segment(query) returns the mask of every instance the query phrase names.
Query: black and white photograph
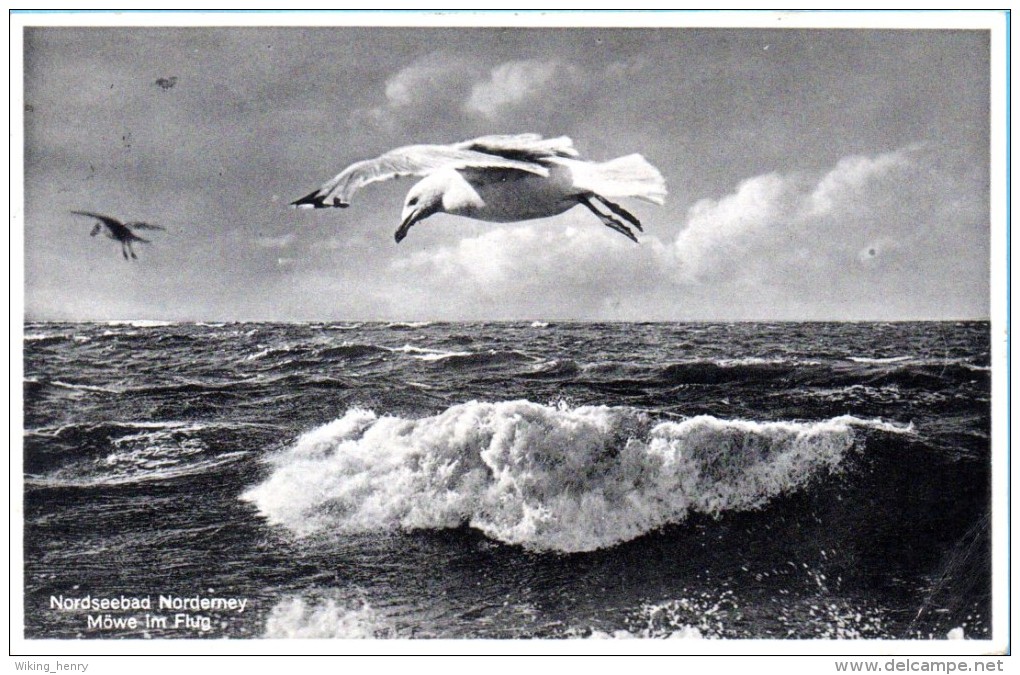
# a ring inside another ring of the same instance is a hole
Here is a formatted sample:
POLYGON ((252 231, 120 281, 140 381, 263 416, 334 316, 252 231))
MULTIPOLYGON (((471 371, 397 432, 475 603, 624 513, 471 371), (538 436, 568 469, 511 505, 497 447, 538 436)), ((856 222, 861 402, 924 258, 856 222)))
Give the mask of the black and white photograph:
POLYGON ((1006 76, 1008 12, 566 12, 562 13, 282 12, 225 13, 12 13, 12 285, 23 285, 12 309, 12 644, 24 653, 182 653, 241 642, 277 653, 428 648, 430 642, 452 640, 453 650, 491 643, 516 654, 547 643, 564 653, 1008 654, 1006 76))

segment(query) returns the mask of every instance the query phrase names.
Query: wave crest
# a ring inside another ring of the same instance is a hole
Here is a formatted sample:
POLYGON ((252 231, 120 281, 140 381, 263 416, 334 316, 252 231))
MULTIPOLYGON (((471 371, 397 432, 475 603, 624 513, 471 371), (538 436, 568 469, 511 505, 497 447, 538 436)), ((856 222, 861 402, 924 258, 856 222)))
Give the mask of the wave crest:
POLYGON ((821 472, 834 469, 854 442, 854 426, 870 426, 886 431, 905 431, 897 426, 846 416, 818 422, 754 422, 700 416, 677 422, 657 422, 641 411, 622 407, 551 407, 523 400, 497 403, 473 402, 454 406, 437 415, 416 420, 378 416, 370 410, 352 409, 339 419, 301 436, 291 448, 271 460, 275 466, 269 478, 242 496, 256 505, 267 519, 302 535, 324 532, 351 533, 390 529, 445 528, 467 524, 495 539, 536 550, 589 551, 626 541, 670 523, 682 521, 690 511, 711 514, 759 507, 776 496, 796 489, 821 472))
POLYGON ((264 637, 272 639, 293 639, 297 638, 314 639, 375 639, 397 637, 393 626, 379 616, 371 606, 363 602, 361 607, 349 607, 330 598, 320 603, 308 602, 299 597, 293 597, 277 603, 267 618, 264 637))

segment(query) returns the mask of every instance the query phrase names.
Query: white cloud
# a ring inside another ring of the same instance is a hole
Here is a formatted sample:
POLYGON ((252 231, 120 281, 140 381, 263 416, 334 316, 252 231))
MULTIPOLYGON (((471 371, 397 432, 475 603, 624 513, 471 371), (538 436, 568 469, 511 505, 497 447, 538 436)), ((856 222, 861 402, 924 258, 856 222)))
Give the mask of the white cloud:
POLYGON ((575 67, 555 61, 522 60, 502 63, 491 70, 489 79, 475 84, 464 106, 466 111, 492 119, 505 110, 533 98, 546 97, 558 98, 554 87, 557 81, 577 79, 577 71, 575 67))
POLYGON ((837 166, 820 180, 808 198, 808 202, 805 206, 806 215, 815 216, 825 215, 833 211, 839 203, 855 197, 861 198, 871 182, 899 169, 909 168, 910 163, 904 151, 881 154, 874 157, 854 156, 841 159, 837 166))
POLYGON ((835 167, 814 182, 801 175, 768 174, 745 180, 734 193, 717 200, 705 199, 690 208, 683 228, 674 241, 678 278, 688 282, 743 279, 761 282, 792 273, 807 274, 855 259, 865 262, 859 251, 896 249, 897 240, 910 235, 916 224, 901 217, 889 203, 897 199, 911 201, 909 175, 914 166, 909 149, 872 156, 853 156, 842 159, 835 167))
POLYGON ((469 94, 473 83, 483 76, 484 70, 472 60, 459 55, 442 51, 436 51, 422 56, 399 70, 386 79, 383 91, 386 100, 382 105, 354 110, 351 119, 365 123, 371 128, 406 134, 411 130, 426 126, 435 127, 440 121, 455 117, 463 102, 469 94))
POLYGON ((616 299, 625 303, 635 288, 647 283, 658 285, 658 255, 664 248, 656 239, 649 237, 639 246, 601 225, 591 214, 579 209, 549 221, 515 225, 494 224, 492 229, 478 236, 461 238, 458 242, 420 251, 392 263, 389 280, 404 287, 426 286, 433 295, 444 298, 447 305, 469 315, 493 317, 495 308, 498 318, 527 318, 539 315, 555 318, 594 318, 616 299))
POLYGON ((491 66, 475 57, 444 51, 436 51, 417 58, 387 78, 383 87, 384 101, 379 105, 354 111, 352 119, 368 124, 370 128, 407 135, 409 131, 437 133, 480 128, 491 133, 489 122, 514 120, 514 124, 531 128, 555 120, 558 129, 564 115, 568 117, 586 108, 586 95, 593 82, 578 66, 559 60, 528 59, 508 61, 491 66))
POLYGON ((443 52, 434 52, 423 57, 399 71, 387 80, 385 86, 385 93, 389 108, 404 108, 421 104, 429 100, 449 98, 450 89, 463 89, 465 80, 472 79, 478 75, 479 69, 468 59, 443 52))

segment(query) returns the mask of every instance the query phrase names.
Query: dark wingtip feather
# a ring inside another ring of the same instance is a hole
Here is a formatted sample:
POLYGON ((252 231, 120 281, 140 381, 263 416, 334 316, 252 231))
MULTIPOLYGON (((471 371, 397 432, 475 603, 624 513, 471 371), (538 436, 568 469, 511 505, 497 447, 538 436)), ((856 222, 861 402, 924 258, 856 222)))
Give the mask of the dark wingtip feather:
POLYGON ((298 209, 325 209, 337 207, 344 209, 351 205, 346 202, 342 202, 339 197, 334 197, 332 202, 326 202, 324 197, 318 193, 321 192, 317 190, 305 196, 298 200, 291 202, 291 206, 298 209))
POLYGON ((324 208, 322 197, 319 195, 319 191, 317 190, 301 198, 290 203, 290 205, 296 208, 324 208))
POLYGON ((318 209, 336 207, 345 208, 350 205, 336 197, 333 198, 332 203, 328 203, 318 190, 290 203, 290 205, 296 208, 313 208, 318 209))

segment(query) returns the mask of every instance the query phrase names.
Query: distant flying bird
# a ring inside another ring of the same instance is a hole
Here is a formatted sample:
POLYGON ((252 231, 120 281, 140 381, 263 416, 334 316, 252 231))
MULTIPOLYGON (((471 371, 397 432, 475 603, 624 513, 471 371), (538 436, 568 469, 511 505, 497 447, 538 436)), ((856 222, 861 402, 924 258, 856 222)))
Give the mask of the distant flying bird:
POLYGON ((133 250, 132 243, 136 241, 144 243, 151 243, 150 241, 137 236, 132 232, 132 228, 138 229, 166 231, 164 227, 143 222, 131 222, 123 223, 115 218, 91 212, 81 211, 70 211, 74 214, 94 218, 98 220, 90 233, 94 238, 105 226, 107 233, 107 237, 120 242, 123 256, 126 260, 130 258, 137 259, 137 256, 133 250))
POLYGON ((367 184, 411 175, 425 177, 412 187, 406 196, 401 223, 394 236, 399 244, 414 224, 436 213, 447 213, 485 221, 512 222, 554 216, 581 204, 592 211, 604 225, 637 242, 630 225, 644 231, 637 217, 608 198, 634 197, 662 205, 666 192, 665 182, 659 171, 637 153, 602 163, 580 160, 570 138, 544 139, 537 134, 487 136, 450 145, 420 145, 403 147, 388 152, 377 158, 354 163, 315 191, 291 203, 298 208, 347 207, 353 194, 367 184))

